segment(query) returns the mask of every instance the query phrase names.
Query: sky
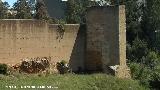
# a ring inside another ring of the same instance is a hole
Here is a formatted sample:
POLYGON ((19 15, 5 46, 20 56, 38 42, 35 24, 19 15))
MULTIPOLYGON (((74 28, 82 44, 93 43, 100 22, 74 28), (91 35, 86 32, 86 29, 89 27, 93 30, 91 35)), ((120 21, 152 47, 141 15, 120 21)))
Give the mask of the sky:
MULTIPOLYGON (((8 2, 11 7, 13 6, 14 2, 18 1, 16 0, 2 0, 4 3, 4 1, 8 2)), ((64 1, 68 1, 66 0, 61 0, 64 1)))
MULTIPOLYGON (((1 0, 4 1, 8 2, 10 6, 13 6, 14 2, 18 1, 16 0, 1 0)), ((66 0, 61 0, 64 1, 68 1, 66 0)), ((95 0, 97 1, 98 1, 100 0, 95 0)), ((93 1, 94 1, 94 0, 90 0, 93 1)))
MULTIPOLYGON (((18 1, 16 0, 1 0, 4 1, 8 2, 10 6, 13 6, 14 2, 18 1)), ((68 1, 66 0, 61 0, 64 1, 68 1)))
POLYGON ((4 1, 8 2, 10 6, 13 6, 14 2, 16 2, 16 0, 1 0, 4 1))

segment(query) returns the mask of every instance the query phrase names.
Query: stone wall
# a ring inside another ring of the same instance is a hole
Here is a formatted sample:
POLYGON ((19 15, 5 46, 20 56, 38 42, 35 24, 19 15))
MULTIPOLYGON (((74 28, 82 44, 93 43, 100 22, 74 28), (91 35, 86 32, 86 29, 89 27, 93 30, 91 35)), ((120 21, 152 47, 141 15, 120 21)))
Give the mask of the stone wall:
POLYGON ((125 6, 120 6, 119 9, 119 46, 120 60, 119 62, 121 62, 118 64, 122 65, 126 65, 126 17, 125 10, 125 6))
POLYGON ((89 70, 102 70, 104 65, 110 66, 111 65, 115 65, 119 64, 119 56, 120 58, 119 49, 119 26, 118 18, 119 20, 118 14, 119 16, 119 11, 118 7, 112 6, 103 7, 99 7, 95 6, 96 7, 92 7, 88 10, 87 19, 87 53, 86 68, 89 70))
POLYGON ((68 24, 64 26, 65 28, 65 32, 63 36, 63 39, 57 39, 58 34, 57 29, 58 28, 56 24, 52 25, 49 24, 44 21, 32 20, 17 20, 13 19, 15 20, 0 20, 0 63, 15 64, 20 62, 22 58, 23 59, 26 58, 45 57, 51 57, 51 60, 54 62, 65 60, 69 62, 71 61, 73 62, 74 61, 74 65, 75 65, 73 69, 77 69, 79 67, 76 67, 76 62, 73 60, 70 59, 71 55, 74 56, 74 54, 72 54, 72 52, 79 29, 79 25, 77 24, 68 24))
POLYGON ((51 62, 55 63, 62 60, 68 61, 73 71, 79 71, 83 70, 92 71, 103 71, 111 74, 110 69, 114 68, 113 72, 115 76, 122 77, 130 77, 129 70, 126 64, 126 31, 125 6, 105 6, 103 7, 95 6, 87 9, 86 22, 86 26, 80 27, 79 24, 67 24, 63 27, 65 27, 65 31, 62 39, 57 38, 60 34, 57 32, 58 26, 57 24, 49 24, 44 21, 32 20, 0 20, 0 63, 14 64, 19 63, 22 59, 26 58, 45 57, 51 57, 51 62))
POLYGON ((113 69, 109 67, 114 67, 114 73, 115 74, 121 77, 129 77, 129 74, 128 69, 126 65, 126 25, 125 20, 126 22, 125 15, 125 6, 105 6, 103 7, 95 6, 90 8, 89 8, 87 12, 87 18, 86 16, 87 22, 87 45, 86 58, 85 65, 87 70, 92 71, 98 71, 96 70, 103 71, 109 73, 111 72, 110 69, 113 69))

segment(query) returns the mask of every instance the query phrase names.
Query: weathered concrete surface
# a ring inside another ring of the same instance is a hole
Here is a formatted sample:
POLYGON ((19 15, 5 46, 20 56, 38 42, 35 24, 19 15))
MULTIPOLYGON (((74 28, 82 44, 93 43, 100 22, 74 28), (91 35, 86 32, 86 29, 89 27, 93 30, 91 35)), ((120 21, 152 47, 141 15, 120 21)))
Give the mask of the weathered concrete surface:
POLYGON ((77 24, 75 24, 65 25, 65 32, 63 37, 64 38, 59 41, 59 39, 57 39, 58 32, 57 31, 58 25, 50 25, 44 21, 32 20, 0 20, 0 63, 14 64, 18 63, 23 59, 29 57, 27 58, 44 57, 51 57, 51 60, 54 62, 65 60, 69 62, 70 58, 74 45, 77 35, 79 29, 79 25, 77 24))
POLYGON ((87 19, 87 59, 86 66, 88 70, 103 69, 103 66, 106 65, 108 66, 115 65, 119 64, 119 56, 120 58, 119 49, 119 26, 118 18, 119 20, 118 13, 118 7, 109 7, 111 6, 103 7, 98 7, 94 6, 96 7, 92 7, 88 10, 87 19))
POLYGON ((73 71, 79 71, 80 72, 85 70, 85 63, 86 57, 85 59, 86 53, 86 25, 81 25, 78 33, 77 36, 74 46, 72 52, 72 54, 70 58, 70 64, 69 62, 70 66, 75 70, 73 71))
POLYGON ((86 23, 86 29, 81 27, 79 30, 79 24, 70 24, 65 25, 65 31, 62 39, 56 39, 59 34, 57 31, 58 25, 54 24, 50 25, 44 21, 32 20, 0 20, 0 63, 4 63, 13 64, 19 63, 22 59, 26 58, 47 57, 51 57, 51 62, 55 63, 62 60, 68 61, 73 71, 79 71, 83 70, 94 71, 103 71, 107 73, 113 73, 115 76, 124 78, 125 77, 130 77, 129 70, 126 64, 126 31, 125 6, 107 6, 105 7, 93 7, 89 8, 87 12, 86 23), (118 66, 117 68, 112 70, 114 72, 109 72, 110 66, 118 66))
POLYGON ((108 73, 108 67, 111 66, 120 65, 120 69, 117 69, 116 71, 120 77, 124 76, 125 77, 129 76, 129 73, 127 69, 126 62, 126 35, 125 10, 125 6, 107 6, 101 7, 96 6, 89 8, 87 12, 87 18, 86 16, 87 22, 87 45, 86 58, 85 65, 86 69, 90 71, 94 71, 101 70, 108 73), (120 72, 123 71, 123 76, 121 73, 120 76, 118 71, 117 70, 121 71, 120 72))

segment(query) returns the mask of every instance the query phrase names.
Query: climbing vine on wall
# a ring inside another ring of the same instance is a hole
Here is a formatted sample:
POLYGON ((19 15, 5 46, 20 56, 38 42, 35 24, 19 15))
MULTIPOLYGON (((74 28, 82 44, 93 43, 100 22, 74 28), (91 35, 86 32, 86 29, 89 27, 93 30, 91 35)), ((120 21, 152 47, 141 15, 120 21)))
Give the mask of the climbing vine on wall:
POLYGON ((58 20, 58 26, 57 31, 57 35, 56 39, 60 40, 59 41, 60 43, 61 38, 62 40, 65 32, 65 21, 63 20, 58 20))

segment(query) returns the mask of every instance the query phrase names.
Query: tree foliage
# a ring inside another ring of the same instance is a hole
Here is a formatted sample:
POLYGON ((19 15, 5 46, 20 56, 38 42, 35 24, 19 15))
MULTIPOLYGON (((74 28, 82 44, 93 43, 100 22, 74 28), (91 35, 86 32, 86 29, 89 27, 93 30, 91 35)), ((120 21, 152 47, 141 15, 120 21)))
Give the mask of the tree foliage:
POLYGON ((68 0, 68 2, 66 4, 67 7, 65 11, 66 18, 65 18, 67 23, 83 23, 81 24, 85 23, 85 17, 87 8, 94 5, 98 5, 98 3, 92 2, 89 0, 68 0))
POLYGON ((9 5, 7 2, 3 2, 0 0, 0 19, 3 19, 8 18, 8 14, 7 13, 9 5))
POLYGON ((46 5, 45 6, 45 1, 43 0, 38 0, 36 4, 36 10, 35 17, 36 19, 47 20, 49 19, 49 17, 46 5))
POLYGON ((31 9, 29 5, 28 0, 17 0, 16 4, 15 2, 13 6, 13 7, 15 11, 17 11, 16 17, 14 18, 19 19, 28 19, 32 18, 32 16, 31 9))
POLYGON ((75 7, 76 9, 76 4, 75 0, 67 0, 69 1, 65 4, 67 4, 66 15, 66 21, 69 23, 74 23, 78 22, 77 19, 77 17, 79 20, 79 16, 78 18, 77 16, 76 14, 77 14, 76 10, 75 7))
POLYGON ((126 22, 127 26, 126 24, 127 34, 127 40, 131 45, 132 43, 135 39, 137 37, 141 38, 142 31, 141 28, 141 24, 140 22, 142 14, 141 9, 141 3, 138 3, 139 0, 127 0, 123 2, 122 3, 126 5, 126 20, 127 18, 126 22))
POLYGON ((151 48, 155 48, 156 44, 155 46, 155 43, 157 39, 156 38, 156 34, 158 30, 159 32, 160 28, 160 15, 159 17, 160 13, 160 1, 158 0, 146 0, 146 1, 143 6, 143 12, 142 21, 141 23, 142 27, 145 37, 147 37, 146 39, 148 42, 151 48))
POLYGON ((158 0, 145 0, 145 3, 144 1, 136 0, 126 0, 123 2, 126 6, 126 13, 127 35, 127 43, 128 41, 127 50, 127 59, 129 60, 133 78, 140 80, 140 82, 144 85, 158 90, 160 87, 159 88, 160 82, 159 78, 160 76, 160 69, 157 67, 160 67, 160 51, 157 47, 158 42, 157 41, 160 37, 156 37, 160 35, 158 32, 160 29, 160 1, 158 0))

